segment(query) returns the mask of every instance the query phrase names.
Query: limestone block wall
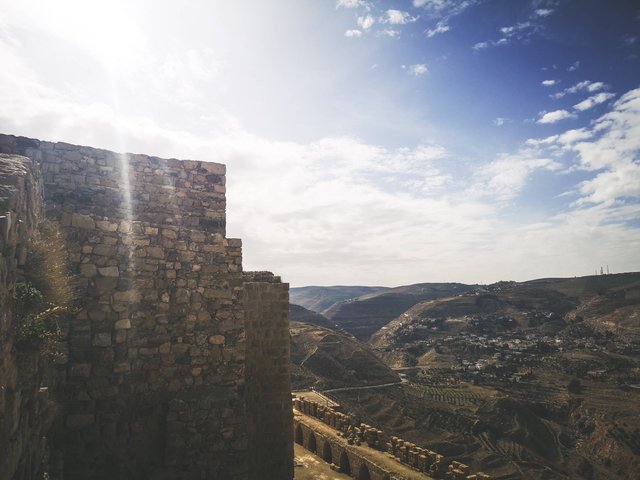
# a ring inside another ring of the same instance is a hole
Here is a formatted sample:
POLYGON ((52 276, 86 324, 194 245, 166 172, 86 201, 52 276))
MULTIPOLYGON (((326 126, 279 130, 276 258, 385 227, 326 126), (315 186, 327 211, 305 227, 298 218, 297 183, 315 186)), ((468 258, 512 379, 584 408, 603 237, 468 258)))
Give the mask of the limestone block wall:
POLYGON ((144 155, 122 155, 103 150, 3 135, 0 139, 0 152, 20 153, 39 162, 43 173, 46 215, 61 224, 66 234, 71 264, 78 281, 79 310, 63 329, 67 333, 68 357, 61 395, 63 420, 54 442, 63 452, 65 478, 128 479, 157 478, 209 478, 244 479, 247 475, 247 442, 244 386, 245 342, 241 253, 241 241, 225 238, 225 165, 157 158, 144 155))
POLYGON ((36 352, 31 350, 16 350, 15 345, 18 324, 12 313, 12 299, 16 281, 20 279, 21 270, 27 259, 27 246, 36 229, 38 221, 42 216, 42 184, 39 170, 32 160, 24 157, 0 154, 0 380, 0 479, 13 479, 20 480, 34 478, 40 471, 47 447, 46 436, 53 420, 54 406, 49 402, 47 389, 40 389, 42 374, 40 359, 36 352))
POLYGON ((246 388, 249 448, 248 452, 250 480, 261 480, 267 478, 276 480, 289 480, 293 478, 293 445, 291 383, 289 316, 289 286, 268 272, 253 272, 245 274, 244 295, 244 303, 246 334, 246 388))

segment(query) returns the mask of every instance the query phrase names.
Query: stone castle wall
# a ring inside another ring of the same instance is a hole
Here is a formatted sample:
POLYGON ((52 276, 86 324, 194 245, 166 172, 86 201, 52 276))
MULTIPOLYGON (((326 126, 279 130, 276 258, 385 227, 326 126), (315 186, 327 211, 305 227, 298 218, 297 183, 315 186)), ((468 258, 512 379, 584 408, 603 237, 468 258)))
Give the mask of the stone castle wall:
POLYGON ((265 478, 264 471, 269 471, 274 479, 293 478, 293 464, 283 462, 275 452, 286 452, 292 459, 293 455, 293 447, 290 346, 288 285, 281 283, 279 278, 267 272, 245 274, 244 295, 247 357, 246 370, 247 387, 246 392, 248 421, 249 455, 249 480, 261 480, 265 478))
MULTIPOLYGON (((274 327, 287 350, 274 350, 274 361, 281 362, 288 353, 288 338, 282 338, 282 328, 289 321, 281 306, 288 303, 288 285, 275 282, 261 287, 259 281, 244 286, 240 240, 225 238, 225 165, 109 152, 105 150, 0 135, 0 151, 24 155, 37 161, 42 168, 46 215, 64 228, 72 268, 78 279, 79 309, 63 328, 68 358, 61 373, 62 426, 54 431, 53 443, 61 450, 66 478, 129 479, 159 478, 176 479, 206 478, 247 479, 249 466, 247 427, 254 410, 248 402, 261 399, 245 381, 245 366, 251 365, 252 349, 246 349, 246 339, 254 336, 245 320, 245 305, 257 315, 262 305, 266 308, 260 335, 270 331, 269 322, 272 318, 274 327), (262 292, 260 301, 252 302, 250 292, 262 292)), ((266 396, 263 408, 283 407, 285 392, 291 408, 290 391, 280 392, 279 403, 266 396)), ((271 452, 272 463, 290 465, 289 452, 271 452)), ((268 361, 269 350, 259 350, 260 362, 268 361)), ((260 439, 264 432, 259 428, 253 432, 260 439)), ((278 388, 287 388, 286 381, 279 381, 278 388)))
POLYGON ((12 311, 15 284, 20 279, 22 270, 27 259, 27 243, 34 235, 39 221, 42 217, 42 181, 39 169, 32 160, 24 157, 0 154, 0 375, 0 479, 24 480, 34 478, 47 452, 46 442, 43 438, 51 427, 55 410, 48 398, 47 388, 39 388, 44 374, 39 367, 40 359, 36 352, 30 351, 17 352, 14 346, 18 324, 12 311))
MULTIPOLYGON (((294 417, 295 441, 319 456, 329 463, 333 463, 342 472, 353 473, 355 464, 355 471, 367 471, 366 477, 376 480, 427 478, 446 478, 450 480, 491 480, 490 476, 482 472, 472 474, 468 465, 455 460, 446 461, 444 456, 394 436, 388 437, 383 431, 361 422, 352 416, 341 412, 339 406, 322 405, 314 401, 307 400, 303 397, 296 397, 293 402, 297 413, 294 417), (402 474, 398 465, 394 465, 385 458, 385 467, 379 463, 380 458, 367 453, 367 448, 355 448, 364 446, 377 451, 385 452, 393 460, 412 469, 402 474), (337 435, 330 431, 326 426, 336 430, 337 435), (419 472, 425 475, 417 475, 413 472, 419 472)), ((359 474, 354 478, 363 478, 359 474)))

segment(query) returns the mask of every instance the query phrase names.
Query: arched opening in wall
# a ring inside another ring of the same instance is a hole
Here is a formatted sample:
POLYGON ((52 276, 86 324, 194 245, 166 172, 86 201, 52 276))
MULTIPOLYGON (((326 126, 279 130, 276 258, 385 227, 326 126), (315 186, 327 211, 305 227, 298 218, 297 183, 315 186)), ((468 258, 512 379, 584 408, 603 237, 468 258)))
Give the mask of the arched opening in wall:
POLYGON ((315 436, 313 432, 310 432, 308 442, 308 447, 307 449, 313 453, 316 453, 317 448, 315 436))
POLYGON ((303 434, 301 426, 298 424, 295 430, 295 442, 298 444, 303 445, 303 434))
POLYGON ((332 453, 331 448, 329 441, 325 441, 323 446, 322 457, 325 462, 329 463, 333 463, 332 453))
POLYGON ((366 464, 362 464, 360 467, 357 478, 357 480, 371 480, 369 470, 366 464))
POLYGON ((340 456, 339 465, 339 472, 342 473, 349 475, 351 474, 351 469, 349 460, 347 455, 345 451, 342 451, 340 456))

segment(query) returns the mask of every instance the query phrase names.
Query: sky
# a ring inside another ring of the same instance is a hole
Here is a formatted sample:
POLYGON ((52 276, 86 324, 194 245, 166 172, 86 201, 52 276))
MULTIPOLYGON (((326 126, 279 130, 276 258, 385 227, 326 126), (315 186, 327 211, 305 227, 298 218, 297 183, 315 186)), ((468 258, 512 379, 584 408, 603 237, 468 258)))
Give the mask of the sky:
POLYGON ((292 286, 345 284, 394 286, 422 282, 486 283, 547 277, 592 275, 603 266, 613 272, 640 271, 640 4, 632 0, 192 0, 186 1, 144 0, 0 0, 0 132, 150 155, 219 162, 227 165, 227 237, 243 239, 244 270, 272 270, 292 286))

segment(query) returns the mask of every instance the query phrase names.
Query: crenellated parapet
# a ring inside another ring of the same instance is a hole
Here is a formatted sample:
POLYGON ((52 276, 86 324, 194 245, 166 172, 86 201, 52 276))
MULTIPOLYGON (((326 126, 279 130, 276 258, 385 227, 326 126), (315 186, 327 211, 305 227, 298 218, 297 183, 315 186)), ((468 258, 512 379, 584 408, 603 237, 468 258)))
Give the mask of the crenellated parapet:
POLYGON ((444 478, 452 480, 490 480, 490 476, 481 472, 472 475, 468 466, 455 460, 448 463, 443 455, 421 447, 395 436, 389 437, 381 430, 361 422, 353 416, 339 411, 340 407, 320 404, 314 401, 306 399, 302 396, 295 396, 293 402, 295 409, 302 414, 310 416, 337 431, 337 435, 346 439, 349 445, 364 446, 386 453, 400 464, 408 466, 417 471, 434 478, 444 478))

